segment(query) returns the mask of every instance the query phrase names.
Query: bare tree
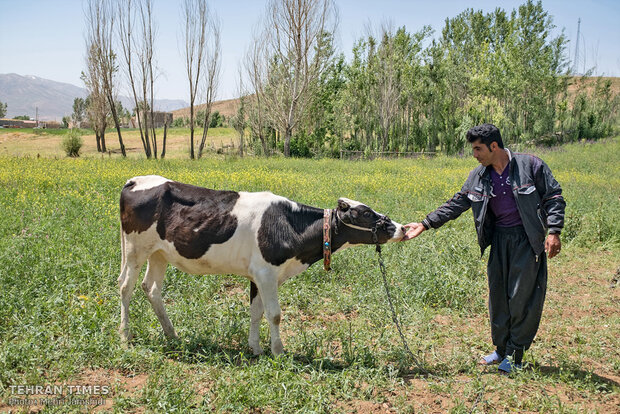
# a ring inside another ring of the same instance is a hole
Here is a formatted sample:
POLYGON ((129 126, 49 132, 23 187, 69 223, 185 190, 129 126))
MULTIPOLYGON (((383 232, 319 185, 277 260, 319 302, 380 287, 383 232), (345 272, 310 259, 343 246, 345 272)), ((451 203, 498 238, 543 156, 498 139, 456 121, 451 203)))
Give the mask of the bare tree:
POLYGON ((154 81, 155 77, 153 68, 154 64, 154 40, 156 29, 152 17, 152 10, 153 0, 140 0, 140 12, 142 31, 142 46, 140 56, 143 80, 144 100, 149 105, 145 105, 145 112, 148 106, 149 113, 145 113, 145 119, 147 119, 147 129, 150 123, 153 155, 156 159, 158 155, 157 141, 155 129, 154 108, 154 81))
POLYGON ((117 132, 122 155, 126 157, 126 152, 121 133, 119 119, 115 104, 117 89, 115 75, 118 69, 116 61, 116 54, 113 47, 113 38, 115 18, 115 11, 109 0, 88 0, 85 13, 87 32, 86 37, 88 45, 93 48, 92 52, 98 69, 98 73, 101 79, 101 83, 102 91, 108 102, 117 132))
POLYGON ((326 67, 328 59, 325 53, 324 34, 334 34, 337 24, 337 11, 333 0, 270 0, 267 7, 264 33, 267 50, 266 55, 272 61, 268 68, 267 87, 263 89, 262 99, 271 123, 284 137, 284 156, 290 156, 290 142, 293 131, 302 118, 311 101, 312 91, 326 67))
POLYGON ((238 87, 239 105, 236 114, 231 117, 230 122, 235 129, 239 135, 239 154, 242 158, 244 154, 244 140, 246 125, 246 109, 247 93, 244 88, 241 68, 239 71, 239 80, 238 87))
POLYGON ((212 12, 207 21, 208 27, 208 40, 206 44, 205 59, 204 61, 205 65, 203 72, 205 78, 204 83, 205 109, 203 123, 203 132, 198 153, 198 158, 202 157, 203 151, 205 144, 209 127, 213 101, 217 94, 217 89, 219 84, 221 44, 220 39, 220 22, 212 12))
POLYGON ((119 19, 118 33, 124 60, 124 68, 127 79, 130 86, 135 108, 136 118, 144 151, 147 158, 151 158, 151 147, 147 131, 145 136, 143 111, 138 110, 139 106, 139 100, 136 88, 137 76, 134 58, 134 44, 136 43, 133 26, 134 27, 136 9, 133 0, 119 0, 117 4, 119 19))
POLYGON ((82 71, 81 78, 89 92, 86 102, 87 117, 95 133, 98 152, 107 152, 105 141, 105 132, 110 112, 106 96, 103 92, 102 78, 99 72, 99 67, 96 56, 96 46, 87 44, 86 71, 82 71))
POLYGON ((196 123, 195 116, 195 103, 197 96, 201 70, 205 56, 205 46, 208 33, 207 32, 208 10, 206 0, 184 0, 182 8, 182 17, 185 26, 182 35, 183 46, 182 53, 185 60, 185 65, 189 86, 190 120, 189 118, 190 134, 190 158, 195 159, 194 144, 194 132, 196 123))
POLYGON ((253 137, 258 137, 261 143, 264 155, 268 155, 267 141, 265 132, 267 124, 263 99, 265 91, 269 60, 262 35, 255 33, 250 47, 246 53, 243 65, 249 88, 254 92, 247 97, 247 123, 253 137))

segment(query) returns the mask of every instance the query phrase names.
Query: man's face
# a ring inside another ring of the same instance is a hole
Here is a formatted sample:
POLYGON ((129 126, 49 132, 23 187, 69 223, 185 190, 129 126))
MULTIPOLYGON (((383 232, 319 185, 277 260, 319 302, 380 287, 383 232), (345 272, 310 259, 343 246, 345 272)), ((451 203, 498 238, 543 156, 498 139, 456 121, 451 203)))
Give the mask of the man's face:
MULTIPOLYGON (((477 159, 480 164, 486 167, 492 164, 493 158, 493 151, 489 149, 486 144, 482 143, 481 140, 477 140, 471 143, 472 147, 473 157, 477 159)), ((497 142, 491 142, 491 149, 497 146, 497 142)))

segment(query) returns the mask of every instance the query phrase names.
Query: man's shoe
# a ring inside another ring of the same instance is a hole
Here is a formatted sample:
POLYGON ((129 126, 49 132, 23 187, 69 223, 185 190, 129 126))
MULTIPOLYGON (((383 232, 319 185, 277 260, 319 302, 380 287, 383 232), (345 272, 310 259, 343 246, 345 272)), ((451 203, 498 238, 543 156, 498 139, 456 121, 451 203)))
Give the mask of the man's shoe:
POLYGON ((514 371, 522 369, 522 364, 517 364, 513 362, 511 358, 505 357, 498 367, 499 372, 505 374, 509 374, 514 371))
POLYGON ((502 359, 502 357, 496 352, 498 351, 494 351, 494 352, 488 355, 481 357, 483 358, 479 361, 479 365, 486 365, 484 366, 493 365, 499 363, 502 359))

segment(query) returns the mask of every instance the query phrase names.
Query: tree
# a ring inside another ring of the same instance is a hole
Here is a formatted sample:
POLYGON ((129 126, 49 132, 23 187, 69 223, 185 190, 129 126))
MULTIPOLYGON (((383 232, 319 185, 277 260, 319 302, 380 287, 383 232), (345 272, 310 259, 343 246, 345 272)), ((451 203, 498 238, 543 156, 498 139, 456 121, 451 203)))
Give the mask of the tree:
POLYGON ((7 107, 8 107, 7 103, 4 103, 0 102, 0 118, 2 118, 6 116, 7 111, 7 107))
MULTIPOLYGON (((136 42, 134 29, 135 15, 136 11, 132 0, 117 2, 119 18, 118 35, 124 60, 123 68, 129 84, 134 102, 135 108, 139 108, 139 100, 144 98, 140 98, 136 89, 138 69, 135 67, 136 63, 134 59, 135 52, 134 49, 134 43, 136 42)), ((152 154, 151 145, 145 125, 144 111, 135 110, 136 118, 144 151, 147 158, 151 158, 152 154)))
POLYGON ((108 103, 104 96, 99 96, 92 92, 86 99, 86 113, 91 127, 95 133, 96 143, 98 152, 106 152, 107 150, 105 139, 105 131, 108 124, 108 117, 110 114, 108 103))
POLYGON ((325 44, 321 40, 325 34, 333 34, 337 25, 337 11, 333 0, 269 0, 262 39, 256 39, 255 42, 265 42, 265 48, 261 58, 267 58, 268 62, 265 80, 267 85, 254 92, 259 94, 270 123, 284 136, 284 156, 290 156, 290 141, 294 130, 302 119, 310 103, 319 78, 327 66, 328 58, 325 53, 325 44))
POLYGON ((118 68, 116 61, 116 54, 113 47, 114 41, 114 27, 116 16, 114 8, 111 5, 110 0, 88 0, 86 11, 86 24, 87 30, 86 41, 87 51, 92 48, 98 76, 100 75, 102 91, 107 100, 117 132, 122 156, 126 157, 126 152, 121 133, 120 123, 115 104, 117 92, 116 75, 118 68))
POLYGON ((85 115, 86 109, 86 104, 84 99, 78 97, 74 99, 73 106, 73 112, 71 116, 74 124, 77 128, 80 128, 85 115))
POLYGON ((198 152, 198 158, 202 157, 203 151, 205 146, 208 130, 211 125, 211 114, 213 101, 217 95, 217 90, 219 85, 221 44, 220 37, 220 22, 212 13, 208 22, 209 26, 208 31, 210 35, 206 44, 205 67, 203 71, 204 79, 205 112, 203 122, 203 132, 201 141, 198 152))
POLYGON ((239 74, 238 92, 239 98, 239 105, 236 114, 230 118, 230 125, 236 130, 239 135, 239 154, 242 158, 244 154, 244 138, 246 126, 246 114, 245 110, 247 97, 245 92, 242 77, 242 73, 240 69, 239 74))
POLYGON ((189 92, 190 114, 189 120, 190 136, 190 158, 195 159, 194 139, 194 135, 196 123, 195 114, 195 104, 199 91, 199 84, 206 54, 206 45, 209 34, 208 30, 209 24, 209 11, 206 0, 184 0, 182 8, 182 16, 184 23, 184 29, 182 33, 182 41, 183 43, 182 54, 185 61, 185 68, 189 86, 189 92))
POLYGON ((95 133, 97 148, 98 152, 107 152, 105 140, 105 131, 108 124, 108 117, 110 113, 108 101, 103 89, 103 79, 100 73, 100 67, 97 53, 97 49, 93 44, 87 49, 86 62, 86 70, 82 72, 81 78, 89 92, 86 102, 86 112, 90 123, 95 133))
POLYGON ((268 59, 264 42, 259 34, 254 33, 250 47, 246 52, 243 64, 243 69, 250 89, 254 92, 248 96, 245 90, 239 93, 240 96, 247 95, 246 105, 247 124, 250 130, 251 135, 254 139, 258 138, 261 143, 263 155, 268 155, 267 140, 266 135, 267 125, 266 112, 263 98, 265 91, 267 75, 268 59))

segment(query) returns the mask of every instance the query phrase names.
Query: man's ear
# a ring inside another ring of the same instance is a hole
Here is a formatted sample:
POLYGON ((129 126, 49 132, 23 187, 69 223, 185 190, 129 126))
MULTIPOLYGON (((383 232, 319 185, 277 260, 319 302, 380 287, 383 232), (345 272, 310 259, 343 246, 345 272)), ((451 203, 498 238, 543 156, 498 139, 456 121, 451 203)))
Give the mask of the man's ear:
POLYGON ((490 151, 492 152, 499 148, 498 143, 494 141, 492 142, 491 143, 489 147, 490 151))
POLYGON ((343 212, 347 211, 350 207, 350 205, 342 198, 338 200, 338 209, 342 211, 343 212))

